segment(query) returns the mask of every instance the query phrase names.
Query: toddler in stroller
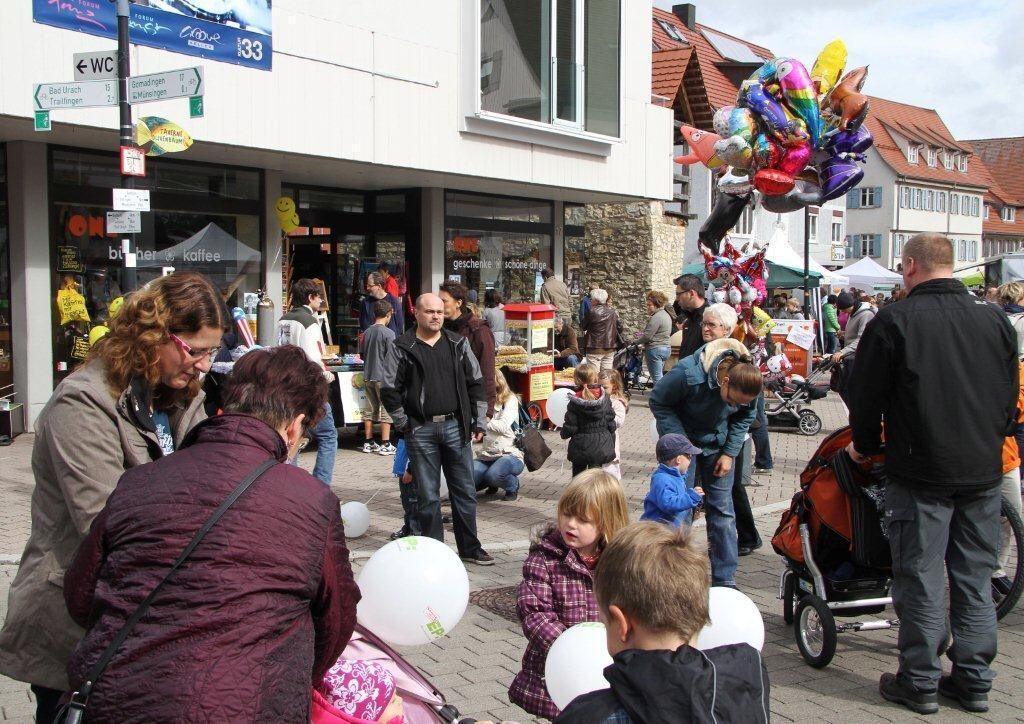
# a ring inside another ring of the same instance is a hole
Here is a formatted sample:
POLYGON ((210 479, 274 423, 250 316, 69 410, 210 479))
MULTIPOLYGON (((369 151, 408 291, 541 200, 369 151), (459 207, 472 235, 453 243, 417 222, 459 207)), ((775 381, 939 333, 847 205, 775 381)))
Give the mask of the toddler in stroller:
POLYGON ((770 393, 765 400, 765 415, 777 422, 794 423, 802 434, 812 436, 821 431, 823 421, 811 408, 810 403, 825 397, 829 390, 829 382, 822 377, 832 368, 831 358, 826 358, 817 364, 811 374, 805 379, 798 375, 789 375, 792 367, 785 355, 780 353, 769 357, 760 365, 765 389, 770 393))

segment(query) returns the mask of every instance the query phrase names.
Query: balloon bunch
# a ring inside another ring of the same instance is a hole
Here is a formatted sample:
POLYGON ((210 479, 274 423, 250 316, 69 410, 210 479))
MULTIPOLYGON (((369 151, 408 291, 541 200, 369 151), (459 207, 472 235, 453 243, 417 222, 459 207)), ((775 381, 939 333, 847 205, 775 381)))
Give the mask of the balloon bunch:
POLYGON ((719 172, 718 187, 723 192, 700 232, 699 241, 716 253, 723 236, 738 220, 754 189, 760 192, 762 207, 776 213, 785 213, 842 196, 862 181, 864 154, 874 141, 863 123, 868 111, 868 99, 861 92, 868 73, 865 66, 843 75, 848 52, 843 40, 834 40, 820 52, 810 73, 798 59, 780 57, 767 61, 740 86, 736 105, 721 107, 713 117, 714 134, 684 125, 681 131, 692 152, 674 160, 682 164, 700 163, 719 172))
POLYGON ((709 281, 721 281, 722 287, 715 292, 717 301, 726 302, 735 307, 739 313, 750 309, 753 304, 761 305, 767 296, 766 280, 767 276, 767 267, 764 261, 766 250, 762 248, 756 250, 752 253, 744 255, 726 240, 719 254, 715 254, 710 248, 703 244, 698 244, 705 261, 705 268, 709 281))

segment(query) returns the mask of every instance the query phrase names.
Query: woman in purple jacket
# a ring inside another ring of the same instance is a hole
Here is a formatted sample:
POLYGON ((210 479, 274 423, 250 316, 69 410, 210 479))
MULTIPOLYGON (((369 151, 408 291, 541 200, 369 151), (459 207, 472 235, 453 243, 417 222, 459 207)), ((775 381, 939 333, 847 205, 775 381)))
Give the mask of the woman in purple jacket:
POLYGON ((196 532, 242 480, 269 458, 278 460, 224 514, 154 600, 94 686, 86 711, 87 720, 118 722, 189 721, 309 722, 311 688, 337 659, 353 632, 359 592, 353 578, 336 496, 303 469, 285 464, 306 430, 323 412, 328 387, 320 369, 296 346, 251 351, 236 364, 224 395, 225 414, 198 424, 175 454, 125 473, 89 531, 64 579, 64 595, 70 615, 88 631, 73 652, 68 671, 71 686, 76 689, 142 599, 159 583, 196 532))

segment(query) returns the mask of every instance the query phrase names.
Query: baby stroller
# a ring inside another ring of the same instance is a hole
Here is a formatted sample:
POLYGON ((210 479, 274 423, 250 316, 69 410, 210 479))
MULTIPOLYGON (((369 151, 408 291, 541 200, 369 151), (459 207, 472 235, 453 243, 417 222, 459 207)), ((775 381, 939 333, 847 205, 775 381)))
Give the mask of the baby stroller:
POLYGON ((644 345, 633 343, 617 351, 613 359, 613 368, 618 371, 622 378, 624 391, 628 397, 632 391, 643 392, 653 388, 653 382, 648 371, 644 368, 644 345))
POLYGON ((822 425, 821 417, 809 406, 814 401, 824 398, 829 390, 829 382, 825 375, 832 367, 831 358, 826 358, 817 365, 805 380, 796 374, 788 382, 782 377, 769 373, 765 375, 765 389, 773 393, 774 397, 765 397, 765 415, 775 421, 796 425, 801 434, 812 436, 820 432, 822 425))
MULTIPOLYGON (((853 437, 849 427, 836 431, 824 440, 800 476, 801 490, 795 494, 772 540, 773 548, 786 559, 786 567, 781 575, 779 596, 783 603, 783 619, 788 625, 795 622, 794 633, 798 649, 808 664, 819 669, 827 666, 835 655, 838 633, 887 629, 900 625, 897 617, 838 623, 835 619, 878 614, 891 604, 891 554, 883 523, 885 480, 879 464, 867 470, 855 464, 844 450, 853 437)), ((1004 527, 1012 537, 1012 555, 1006 572, 1012 583, 1011 593, 995 598, 998 618, 1012 610, 1024 587, 1024 523, 1004 499, 1002 509, 1004 527)))

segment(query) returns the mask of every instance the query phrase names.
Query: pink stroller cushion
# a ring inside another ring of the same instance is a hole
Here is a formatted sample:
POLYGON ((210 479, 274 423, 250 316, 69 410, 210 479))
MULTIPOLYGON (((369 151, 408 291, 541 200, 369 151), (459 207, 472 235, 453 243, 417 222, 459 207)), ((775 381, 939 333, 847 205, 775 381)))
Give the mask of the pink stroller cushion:
POLYGON ((323 700, 333 709, 353 718, 340 721, 362 721, 377 722, 382 715, 396 692, 395 679, 389 671, 378 663, 341 658, 328 671, 320 688, 323 700))

